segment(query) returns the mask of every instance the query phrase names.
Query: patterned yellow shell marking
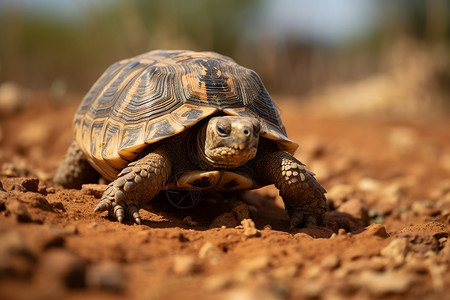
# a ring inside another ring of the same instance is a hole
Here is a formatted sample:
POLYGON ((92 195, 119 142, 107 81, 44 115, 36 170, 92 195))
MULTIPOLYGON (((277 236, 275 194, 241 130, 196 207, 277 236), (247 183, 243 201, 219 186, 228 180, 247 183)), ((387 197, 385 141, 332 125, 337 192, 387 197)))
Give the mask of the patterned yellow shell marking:
POLYGON ((73 123, 75 139, 94 167, 106 178, 112 180, 116 178, 119 171, 136 158, 147 145, 176 134, 195 124, 204 118, 221 112, 229 115, 250 116, 258 118, 261 122, 261 135, 275 141, 280 149, 293 154, 298 145, 287 138, 285 129, 274 104, 259 77, 255 72, 237 64, 230 58, 211 52, 175 51, 162 51, 158 50, 120 61, 110 66, 93 86, 83 100, 75 115, 73 123))

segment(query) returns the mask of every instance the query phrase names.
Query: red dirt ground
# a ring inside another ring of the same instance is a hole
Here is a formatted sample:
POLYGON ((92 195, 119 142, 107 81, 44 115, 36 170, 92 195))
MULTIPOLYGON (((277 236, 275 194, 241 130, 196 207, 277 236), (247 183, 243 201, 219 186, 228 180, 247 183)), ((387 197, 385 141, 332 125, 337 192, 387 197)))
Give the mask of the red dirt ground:
POLYGON ((447 241, 450 222, 450 125, 449 119, 438 119, 427 122, 412 122, 370 118, 342 118, 328 114, 318 114, 288 101, 278 103, 289 137, 301 144, 296 156, 317 174, 317 178, 327 190, 330 207, 324 227, 288 230, 288 219, 276 190, 272 186, 246 193, 243 198, 246 205, 218 195, 211 195, 192 210, 178 210, 172 207, 162 197, 141 211, 143 225, 114 222, 103 214, 95 215, 92 210, 98 202, 102 185, 90 185, 81 190, 64 189, 52 183, 51 178, 71 141, 71 125, 72 117, 81 98, 77 97, 62 104, 52 104, 45 93, 34 93, 34 103, 16 114, 0 119, 0 178, 4 191, 0 191, 0 299, 223 299, 449 299, 447 288, 450 284, 450 245, 447 241), (236 227, 248 212, 257 229, 248 221, 236 227))

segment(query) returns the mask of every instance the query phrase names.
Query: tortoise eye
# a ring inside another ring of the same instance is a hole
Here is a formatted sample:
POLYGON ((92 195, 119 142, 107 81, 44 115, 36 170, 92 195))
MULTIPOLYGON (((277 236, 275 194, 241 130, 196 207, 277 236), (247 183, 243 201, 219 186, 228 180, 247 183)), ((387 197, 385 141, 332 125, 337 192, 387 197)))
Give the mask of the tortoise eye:
POLYGON ((224 137, 228 136, 230 132, 230 128, 227 128, 229 127, 222 125, 224 124, 217 124, 216 130, 218 135, 222 137, 224 137))

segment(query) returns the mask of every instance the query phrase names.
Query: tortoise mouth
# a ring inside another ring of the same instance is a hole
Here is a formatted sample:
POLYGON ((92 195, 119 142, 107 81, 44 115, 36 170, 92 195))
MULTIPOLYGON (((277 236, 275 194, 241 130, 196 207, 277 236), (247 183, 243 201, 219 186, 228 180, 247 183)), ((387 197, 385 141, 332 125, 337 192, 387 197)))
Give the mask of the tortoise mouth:
POLYGON ((222 146, 211 149, 208 149, 205 151, 206 157, 211 164, 222 167, 231 168, 240 166, 244 164, 248 161, 256 156, 257 151, 257 147, 253 146, 242 148, 238 146, 237 147, 231 146, 222 146))
POLYGON ((236 146, 238 147, 228 146, 222 146, 214 148, 208 151, 207 149, 206 153, 208 156, 221 157, 230 157, 255 156, 257 151, 257 147, 242 147, 236 146))

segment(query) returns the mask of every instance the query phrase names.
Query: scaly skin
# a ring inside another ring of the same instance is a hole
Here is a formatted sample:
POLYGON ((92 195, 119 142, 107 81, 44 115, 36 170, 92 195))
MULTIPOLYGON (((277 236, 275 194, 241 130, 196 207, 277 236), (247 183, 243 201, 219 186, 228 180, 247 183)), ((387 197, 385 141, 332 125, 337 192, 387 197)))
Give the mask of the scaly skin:
POLYGON ((97 182, 100 176, 96 170, 89 164, 83 153, 80 149, 75 140, 69 147, 64 158, 62 163, 58 168, 54 176, 53 181, 61 185, 66 188, 81 188, 82 184, 92 182, 97 182))
POLYGON ((302 226, 309 227, 322 224, 327 207, 326 199, 324 195, 325 190, 315 179, 312 172, 306 169, 304 164, 288 153, 281 151, 276 151, 268 154, 260 158, 257 162, 257 169, 258 175, 275 185, 279 189, 279 193, 283 200, 290 219, 290 228, 302 226))
POLYGON ((125 217, 129 217, 137 223, 141 225, 141 219, 139 213, 140 208, 159 193, 169 177, 171 172, 171 164, 168 153, 160 148, 131 163, 119 173, 118 178, 109 184, 102 196, 101 200, 94 211, 99 213, 107 210, 111 216, 122 222, 125 217))

